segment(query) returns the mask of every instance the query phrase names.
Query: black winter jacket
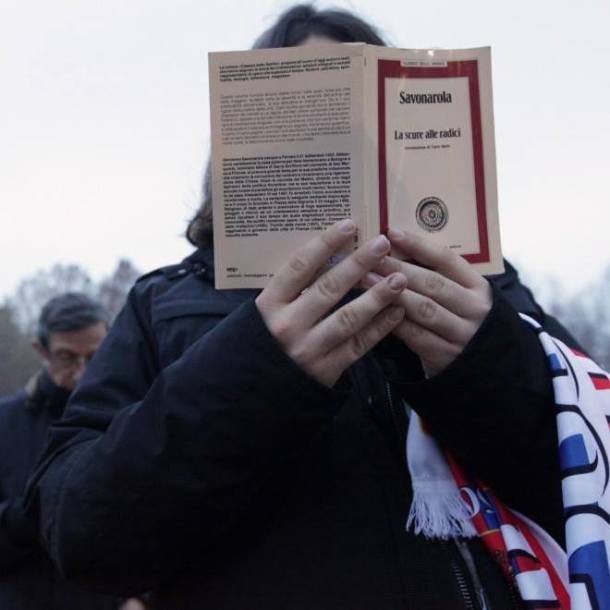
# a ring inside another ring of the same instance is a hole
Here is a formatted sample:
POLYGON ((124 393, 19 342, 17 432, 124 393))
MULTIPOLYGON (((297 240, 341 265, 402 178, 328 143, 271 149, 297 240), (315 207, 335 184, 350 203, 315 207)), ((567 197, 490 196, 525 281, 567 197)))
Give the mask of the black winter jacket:
POLYGON ((561 540, 561 501, 551 383, 537 337, 519 318, 514 308, 525 311, 562 334, 562 329, 539 309, 512 269, 494 279, 494 302, 491 312, 464 352, 440 375, 425 381, 417 358, 396 341, 388 341, 351 368, 333 390, 319 385, 286 356, 265 326, 253 301, 255 291, 216 291, 213 287, 211 253, 199 250, 181 264, 146 275, 136 285, 108 337, 92 361, 61 422, 53 427, 49 447, 30 488, 29 512, 37 521, 50 553, 67 577, 100 591, 124 594, 153 589, 159 609, 371 610, 479 608, 475 583, 480 580, 493 610, 519 607, 496 564, 477 540, 466 543, 466 557, 455 542, 429 542, 403 529, 412 493, 404 455, 405 417, 402 398, 420 413, 441 442, 477 476, 489 482, 506 502, 532 517, 561 540))
POLYGON ((111 598, 85 591, 62 579, 33 534, 31 528, 23 518, 22 504, 25 485, 44 447, 48 427, 62 415, 70 393, 56 386, 45 371, 41 371, 21 390, 13 396, 0 400, 0 610, 110 610, 117 607, 117 602, 111 598))

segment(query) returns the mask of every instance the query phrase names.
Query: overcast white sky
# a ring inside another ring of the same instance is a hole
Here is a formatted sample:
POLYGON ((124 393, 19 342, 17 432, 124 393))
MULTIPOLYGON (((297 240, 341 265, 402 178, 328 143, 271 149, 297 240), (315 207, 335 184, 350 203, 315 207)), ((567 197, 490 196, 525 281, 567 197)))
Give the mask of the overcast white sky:
MULTIPOLYGON (((12 292, 21 279, 56 262, 78 262, 97 278, 111 271, 119 257, 130 257, 142 271, 178 261, 191 251, 182 234, 186 222, 198 204, 201 172, 208 152, 207 51, 247 48, 280 11, 293 3, 281 0, 0 0, 0 254, 3 264, 0 276, 0 300, 12 292)), ((570 291, 587 284, 610 260, 609 155, 610 129, 609 0, 462 0, 458 1, 356 0, 332 4, 354 10, 375 23, 394 45, 406 47, 447 47, 492 46, 501 227, 505 254, 535 276, 555 273, 570 291)))

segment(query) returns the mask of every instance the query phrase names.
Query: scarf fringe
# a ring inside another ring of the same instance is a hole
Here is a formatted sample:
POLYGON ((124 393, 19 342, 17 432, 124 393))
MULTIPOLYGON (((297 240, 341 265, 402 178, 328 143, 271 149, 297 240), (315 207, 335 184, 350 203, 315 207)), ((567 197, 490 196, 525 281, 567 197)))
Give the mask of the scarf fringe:
POLYGON ((447 539, 459 537, 470 538, 478 536, 471 519, 471 512, 457 488, 440 491, 438 485, 415 485, 413 498, 406 524, 405 529, 424 536, 429 539, 447 539))

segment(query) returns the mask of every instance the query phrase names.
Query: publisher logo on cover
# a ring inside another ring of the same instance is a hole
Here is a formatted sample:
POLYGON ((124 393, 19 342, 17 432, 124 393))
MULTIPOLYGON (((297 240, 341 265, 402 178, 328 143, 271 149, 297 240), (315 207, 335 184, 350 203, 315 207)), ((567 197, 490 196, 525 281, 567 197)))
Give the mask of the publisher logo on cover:
POLYGON ((448 219, 448 209, 444 202, 439 198, 430 196, 421 200, 417 206, 416 211, 416 219, 419 226, 429 232, 436 232, 441 230, 446 226, 448 219))

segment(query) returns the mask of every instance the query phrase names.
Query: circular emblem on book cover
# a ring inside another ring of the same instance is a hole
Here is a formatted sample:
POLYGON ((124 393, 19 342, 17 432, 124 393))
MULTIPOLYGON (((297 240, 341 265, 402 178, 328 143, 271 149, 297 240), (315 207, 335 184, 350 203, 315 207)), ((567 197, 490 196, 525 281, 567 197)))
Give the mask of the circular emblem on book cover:
POLYGON ((416 211, 416 218, 418 225, 428 232, 436 232, 441 230, 446 226, 448 219, 448 209, 444 202, 439 198, 430 196, 421 200, 417 206, 416 211))

